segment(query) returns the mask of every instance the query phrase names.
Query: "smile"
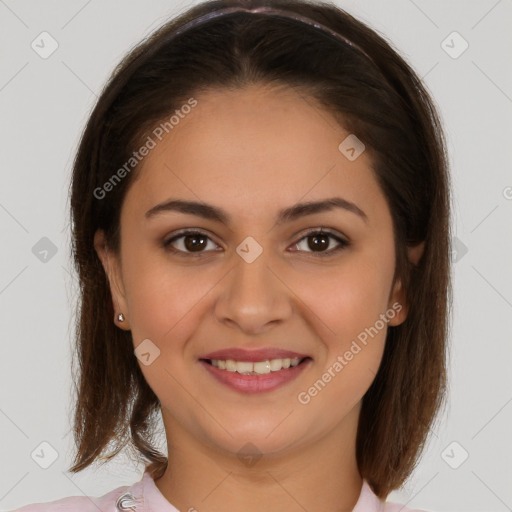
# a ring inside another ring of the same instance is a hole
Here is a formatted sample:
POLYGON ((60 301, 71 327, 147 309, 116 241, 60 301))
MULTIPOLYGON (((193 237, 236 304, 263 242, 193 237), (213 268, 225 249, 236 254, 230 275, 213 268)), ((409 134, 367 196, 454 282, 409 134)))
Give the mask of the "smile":
POLYGON ((273 359, 255 362, 212 359, 202 359, 199 361, 202 365, 215 380, 238 392, 245 393, 256 393, 273 390, 293 380, 313 362, 309 356, 304 358, 295 358, 273 359))
POLYGON ((248 375, 253 374, 258 375, 262 375, 296 366, 301 362, 301 358, 294 358, 274 359, 255 362, 244 361, 224 360, 217 359, 209 360, 212 365, 222 370, 233 372, 237 372, 241 374, 248 375))

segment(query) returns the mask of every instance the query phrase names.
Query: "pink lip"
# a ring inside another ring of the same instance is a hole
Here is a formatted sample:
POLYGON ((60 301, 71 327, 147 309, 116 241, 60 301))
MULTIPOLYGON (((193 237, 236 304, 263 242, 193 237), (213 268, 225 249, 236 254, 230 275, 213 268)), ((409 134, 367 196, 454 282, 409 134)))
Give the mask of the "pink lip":
POLYGON ((262 375, 245 375, 220 369, 201 359, 200 364, 215 378, 223 384, 238 392, 249 394, 270 391, 275 389, 285 384, 298 377, 302 371, 312 363, 312 359, 308 358, 297 366, 262 375))
POLYGON ((308 355, 276 348, 265 348, 253 350, 248 350, 240 348, 230 348, 209 353, 200 357, 200 359, 215 359, 254 362, 276 359, 294 358, 297 357, 301 359, 308 357, 308 355))

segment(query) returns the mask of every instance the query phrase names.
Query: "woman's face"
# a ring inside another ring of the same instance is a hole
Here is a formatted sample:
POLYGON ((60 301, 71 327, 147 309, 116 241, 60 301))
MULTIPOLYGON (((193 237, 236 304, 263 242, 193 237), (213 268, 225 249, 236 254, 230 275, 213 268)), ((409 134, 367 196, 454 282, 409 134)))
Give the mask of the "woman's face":
POLYGON ((204 446, 236 454, 247 445, 261 453, 276 454, 309 446, 327 436, 342 438, 355 435, 362 397, 376 376, 381 360, 388 326, 403 322, 406 311, 399 283, 394 284, 395 257, 392 219, 384 196, 374 176, 368 154, 357 142, 312 100, 290 89, 277 91, 254 86, 234 92, 212 91, 196 98, 198 104, 160 141, 153 135, 156 145, 143 160, 141 174, 128 191, 122 207, 120 259, 102 249, 100 232, 95 243, 110 278, 116 313, 122 312, 127 320, 118 327, 131 330, 142 373, 160 401, 168 437, 185 431, 204 446), (210 365, 207 355, 226 349, 242 349, 251 353, 221 354, 220 360, 256 361, 260 375, 241 375, 255 366, 225 362, 235 372, 210 365), (297 366, 283 368, 290 353, 308 357, 297 366), (201 203, 203 208, 190 206, 187 212, 171 206, 170 201, 201 203), (201 233, 179 237, 178 232, 186 229, 201 233), (324 205, 313 208, 299 208, 308 203, 324 205), (329 208, 326 202, 335 198, 338 204, 329 208), (330 235, 314 234, 321 229, 330 235))

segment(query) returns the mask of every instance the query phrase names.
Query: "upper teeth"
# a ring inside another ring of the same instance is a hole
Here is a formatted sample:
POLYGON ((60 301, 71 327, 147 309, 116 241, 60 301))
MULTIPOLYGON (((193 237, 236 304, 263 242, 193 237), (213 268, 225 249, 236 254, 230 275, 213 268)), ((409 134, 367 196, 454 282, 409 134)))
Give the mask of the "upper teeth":
POLYGON ((212 365, 220 369, 243 374, 249 374, 253 373, 260 374, 267 374, 273 371, 277 371, 298 365, 301 359, 297 357, 295 358, 275 359, 256 362, 251 362, 228 360, 211 360, 212 365))

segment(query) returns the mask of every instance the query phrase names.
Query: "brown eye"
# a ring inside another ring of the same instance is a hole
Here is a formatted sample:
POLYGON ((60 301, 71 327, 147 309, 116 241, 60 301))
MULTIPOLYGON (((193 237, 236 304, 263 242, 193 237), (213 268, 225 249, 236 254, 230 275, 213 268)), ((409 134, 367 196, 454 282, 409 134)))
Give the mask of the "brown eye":
POLYGON ((316 251, 323 251, 329 248, 330 242, 330 236, 326 235, 322 233, 323 234, 311 235, 307 237, 308 241, 308 246, 311 250, 316 251))
MULTIPOLYGON (((194 231, 188 230, 177 234, 163 243, 163 246, 176 254, 185 256, 190 255, 195 255, 200 256, 204 253, 220 250, 218 247, 208 235, 199 231, 194 231)), ((349 242, 338 236, 328 231, 317 230, 311 231, 299 240, 294 246, 298 252, 302 252, 311 253, 317 256, 329 256, 341 250, 349 245, 349 242), (306 241, 306 246, 300 247, 306 241), (332 248, 333 242, 335 246, 332 248)))
POLYGON ((184 255, 194 253, 199 253, 210 252, 204 250, 208 245, 209 240, 213 244, 214 248, 218 246, 204 233, 196 231, 184 231, 164 242, 164 247, 168 248, 174 252, 179 253, 183 253, 184 255))
POLYGON ((294 246, 295 248, 299 248, 299 251, 314 253, 319 256, 328 256, 348 246, 348 242, 340 237, 328 231, 311 231, 298 242, 294 246), (300 249, 301 241, 307 241, 306 246, 308 250, 300 249), (339 244, 333 248, 330 248, 333 240, 339 244))
POLYGON ((187 235, 183 237, 184 241, 184 245, 186 249, 192 252, 198 252, 202 250, 207 244, 207 237, 201 234, 196 234, 192 235, 187 235))

